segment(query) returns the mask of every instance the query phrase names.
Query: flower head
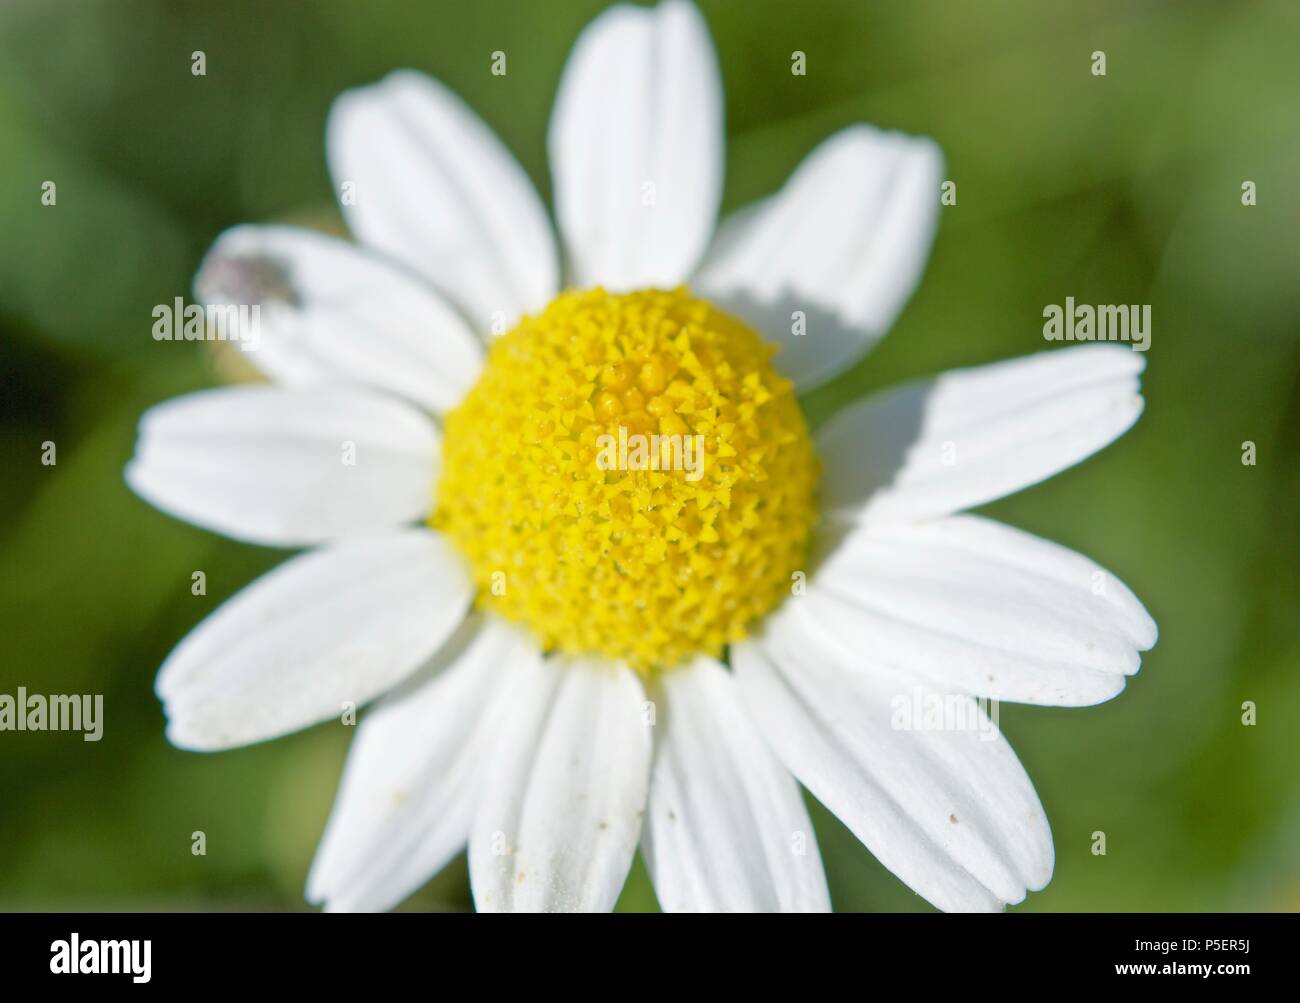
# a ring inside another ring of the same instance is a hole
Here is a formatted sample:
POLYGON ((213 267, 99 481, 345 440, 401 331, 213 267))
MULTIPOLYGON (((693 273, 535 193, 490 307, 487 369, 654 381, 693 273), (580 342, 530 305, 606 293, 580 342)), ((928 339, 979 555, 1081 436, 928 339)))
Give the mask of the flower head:
POLYGON ((940 158, 933 142, 856 125, 825 140, 778 193, 713 228, 723 179, 722 96, 707 30, 694 6, 673 0, 654 8, 612 7, 581 34, 562 79, 549 137, 559 243, 531 183, 486 125, 442 85, 407 71, 339 97, 326 129, 329 161, 356 244, 287 226, 242 226, 221 235, 195 279, 199 297, 256 302, 265 328, 250 357, 273 382, 199 392, 146 413, 127 482, 161 509, 242 541, 307 548, 213 612, 169 656, 156 681, 177 746, 213 750, 272 738, 367 704, 307 892, 333 910, 392 907, 468 844, 474 900, 482 910, 609 909, 640 846, 664 909, 825 910, 830 900, 800 784, 839 817, 890 870, 940 909, 996 909, 1047 883, 1054 859, 1046 818, 1030 782, 980 698, 1055 705, 1095 704, 1117 694, 1155 639, 1155 624, 1123 584, 1081 555, 963 511, 1040 481, 1100 450, 1138 418, 1140 357, 1117 346, 1090 346, 946 374, 857 402, 811 435, 795 396, 851 363, 888 328, 917 283, 938 218, 940 158))

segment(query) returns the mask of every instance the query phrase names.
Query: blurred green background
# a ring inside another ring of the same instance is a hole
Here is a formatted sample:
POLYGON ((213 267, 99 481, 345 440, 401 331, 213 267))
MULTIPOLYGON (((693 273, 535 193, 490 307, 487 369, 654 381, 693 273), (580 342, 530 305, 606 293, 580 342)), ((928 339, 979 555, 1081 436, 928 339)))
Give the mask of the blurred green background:
MULTIPOLYGON (((1055 302, 1153 304, 1145 414, 1134 431, 1087 464, 989 509, 993 515, 1081 550, 1125 578, 1160 622, 1161 640, 1121 698, 1093 710, 1003 706, 1002 723, 1037 785, 1056 835, 1056 877, 1023 910, 1300 910, 1300 646, 1297 628, 1297 337, 1300 313, 1300 3, 1279 2, 820 2, 704 0, 727 91, 727 210, 774 190, 818 140, 857 120, 936 137, 957 185, 921 289, 895 329, 868 360, 807 402, 814 421, 863 392, 916 375, 1043 350, 1042 307, 1055 302), (791 51, 807 52, 807 76, 790 75, 791 51), (1092 51, 1106 51, 1107 76, 1090 74, 1092 51), (1089 852, 1094 830, 1107 832, 1107 856, 1089 852), (1258 725, 1241 725, 1244 700, 1257 702, 1258 725), (1258 206, 1241 205, 1245 180, 1257 184, 1258 206), (1243 441, 1256 443, 1257 465, 1241 463, 1243 441)), ((155 512, 125 489, 121 476, 141 410, 170 395, 241 376, 207 346, 151 340, 151 307, 184 294, 204 247, 231 223, 277 219, 338 227, 322 151, 323 120, 335 93, 407 65, 440 76, 483 114, 549 196, 543 135, 566 50, 601 2, 185 2, 8 0, 0 10, 0 324, 4 458, 0 540, 0 692, 104 693, 106 729, 98 745, 73 734, 0 733, 0 909, 303 909, 302 888, 347 747, 345 729, 322 727, 263 746, 206 757, 169 748, 151 682, 158 664, 191 625, 282 555, 225 541, 155 512), (57 207, 40 205, 42 181, 57 181, 57 207), (205 570, 209 595, 190 595, 190 574, 205 570), (489 74, 491 52, 507 52, 508 75, 489 74), (207 856, 191 856, 191 831, 207 832, 207 856), (207 76, 190 75, 191 51, 206 52, 207 76), (57 442, 57 466, 40 465, 43 441, 57 442)), ((835 905, 842 910, 926 910, 825 811, 814 811, 835 905)), ((405 908, 466 909, 470 902, 463 858, 421 891, 405 908)), ((653 910, 655 897, 638 862, 620 907, 653 910)))

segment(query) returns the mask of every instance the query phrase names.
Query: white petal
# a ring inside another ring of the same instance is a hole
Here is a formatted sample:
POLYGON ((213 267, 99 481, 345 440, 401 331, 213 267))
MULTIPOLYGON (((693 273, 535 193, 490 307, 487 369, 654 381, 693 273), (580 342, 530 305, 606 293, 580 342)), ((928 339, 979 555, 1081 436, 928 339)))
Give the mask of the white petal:
POLYGON ((517 680, 509 712, 503 718, 470 839, 469 868, 475 902, 480 912, 609 911, 616 901, 634 856, 646 801, 652 747, 642 688, 631 670, 597 661, 547 661, 517 680))
POLYGON ((847 367, 888 330, 918 285, 937 225, 943 157, 932 140, 858 125, 834 134, 808 155, 778 194, 727 218, 694 283, 704 294, 745 319, 783 347, 774 363, 803 390, 847 367), (805 316, 806 334, 793 334, 795 311, 805 316))
POLYGON ((490 331, 496 313, 509 324, 523 312, 542 308, 558 288, 558 267, 554 240, 543 206, 527 175, 492 131, 460 98, 436 81, 412 71, 398 71, 376 84, 343 93, 330 112, 326 138, 329 164, 337 188, 355 196, 341 199, 347 223, 362 242, 384 251, 426 277, 460 306, 478 331, 490 331))
POLYGON ((512 690, 511 679, 520 662, 540 657, 533 641, 498 618, 470 618, 430 664, 376 704, 360 724, 348 758, 338 796, 308 880, 308 898, 332 911, 376 911, 394 907, 444 867, 466 844, 478 795, 481 760, 495 734, 494 716, 512 690))
POLYGON ((155 686, 169 719, 168 737, 176 746, 198 750, 221 749, 269 739, 342 714, 346 705, 360 706, 405 678, 434 654, 462 620, 472 594, 472 583, 462 560, 441 536, 423 528, 336 544, 289 559, 235 595, 195 628, 173 651, 160 670, 155 686))
POLYGON ((815 436, 825 472, 822 486, 823 512, 864 523, 915 521, 945 515, 1001 498, 1067 469, 1107 445, 1134 424, 1143 407, 1138 378, 1145 362, 1140 354, 1119 346, 1087 345, 948 373, 871 396, 837 414, 815 436))
POLYGON ((1088 705, 1110 699, 1124 688, 1125 677, 1139 670, 1139 653, 1156 643, 1156 624, 1125 584, 1090 560, 1063 547, 977 516, 957 516, 917 525, 859 528, 847 536, 815 571, 806 595, 789 603, 808 629, 846 656, 869 650, 873 661, 916 672, 938 687, 1002 700, 1049 705, 1088 705))
POLYGON ((740 689, 761 730, 796 777, 866 845, 882 864, 935 906, 946 911, 992 911, 1046 885, 1053 867, 1051 836, 1042 807, 1025 772, 1006 741, 970 697, 935 690, 920 677, 886 668, 864 653, 849 668, 787 614, 790 603, 769 620, 763 636, 734 647, 733 658, 740 689), (927 728, 920 713, 909 722, 899 716, 900 701, 924 704, 937 699, 956 713, 938 721, 946 727, 927 728))
POLYGON ((661 906, 666 912, 695 911, 716 912, 829 911, 830 903, 815 836, 797 783, 774 756, 739 703, 734 681, 717 662, 701 658, 692 665, 667 673, 662 680, 664 706, 660 713, 647 823, 641 847, 661 906))
POLYGON ((256 384, 195 392, 151 407, 141 419, 135 455, 126 470, 126 482, 143 498, 173 516, 246 542, 289 547, 308 545, 345 535, 394 527, 422 518, 433 506, 438 454, 437 434, 431 422, 415 408, 367 390, 339 387, 293 390, 256 384))
POLYGON ((224 232, 206 256, 195 281, 196 295, 203 304, 259 306, 259 322, 252 339, 241 343, 249 360, 274 379, 286 384, 361 383, 399 395, 437 412, 453 407, 474 383, 484 359, 480 341, 455 311, 442 301, 427 285, 400 268, 339 239, 298 227, 243 225, 224 232))
POLYGON ((712 234, 721 193, 724 151, 722 90, 716 60, 705 22, 693 4, 670 0, 650 9, 619 5, 604 12, 583 31, 574 46, 559 86, 548 137, 557 216, 575 286, 601 285, 619 291, 647 287, 672 287, 688 279, 712 234))

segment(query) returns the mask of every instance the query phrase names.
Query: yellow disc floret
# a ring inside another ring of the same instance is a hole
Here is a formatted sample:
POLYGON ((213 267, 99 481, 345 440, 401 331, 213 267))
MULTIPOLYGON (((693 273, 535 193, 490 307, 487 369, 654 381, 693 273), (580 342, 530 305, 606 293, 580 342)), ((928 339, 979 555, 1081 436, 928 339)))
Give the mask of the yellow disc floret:
POLYGON ((532 629, 547 650, 608 656, 643 672, 669 668, 699 653, 717 656, 789 593, 794 573, 803 567, 814 517, 815 455, 791 385, 769 364, 773 349, 743 323, 682 289, 615 295, 596 289, 565 293, 492 344, 482 376, 459 407, 446 416, 437 509, 432 520, 471 561, 481 606, 532 629))

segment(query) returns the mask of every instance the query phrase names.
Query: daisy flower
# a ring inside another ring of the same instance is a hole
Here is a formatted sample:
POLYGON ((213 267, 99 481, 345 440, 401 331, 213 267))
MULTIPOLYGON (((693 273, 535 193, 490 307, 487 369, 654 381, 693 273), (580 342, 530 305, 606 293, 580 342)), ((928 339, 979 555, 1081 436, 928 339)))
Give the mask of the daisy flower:
POLYGON ((708 31, 694 7, 671 0, 653 8, 614 6, 582 31, 563 74, 548 134, 558 238, 530 181, 491 130, 442 84, 408 71, 341 95, 329 115, 326 152, 355 244, 291 226, 240 226, 220 236, 194 282, 203 303, 258 304, 262 321, 254 362, 271 382, 202 391, 157 406, 144 415, 127 482, 160 510, 241 541, 306 550, 212 612, 167 658, 156 680, 175 746, 214 751, 278 737, 366 705, 306 891, 310 900, 341 911, 395 906, 467 846, 473 898, 479 910, 609 910, 639 847, 664 910, 828 910, 830 899, 801 784, 913 890, 942 910, 996 910, 1047 884, 1053 867, 1052 835, 1034 787, 979 699, 1084 706, 1116 696, 1157 633, 1131 591, 1083 556, 965 511, 1042 480, 1103 448, 1138 418, 1140 356, 1117 346, 1086 346, 950 373, 860 401, 811 434, 796 396, 851 364, 887 329, 917 284, 936 227, 942 171, 933 141, 856 125, 825 139, 778 192, 714 228, 723 174, 722 90, 708 31), (910 700, 944 707, 941 721, 899 713, 910 700))

